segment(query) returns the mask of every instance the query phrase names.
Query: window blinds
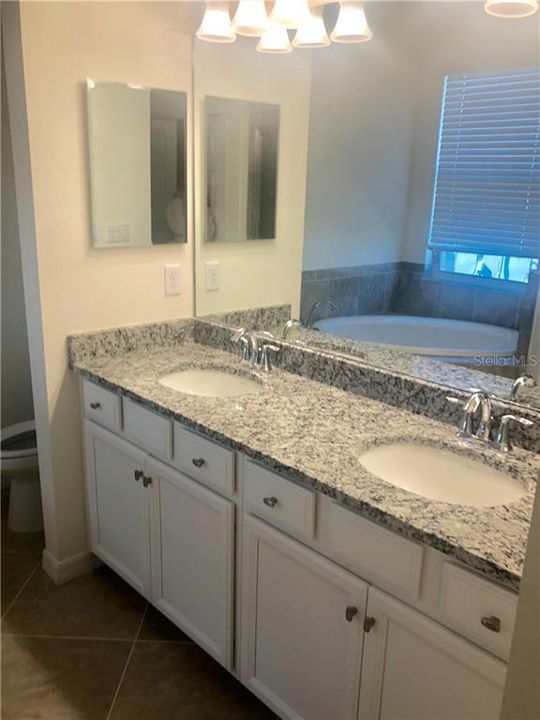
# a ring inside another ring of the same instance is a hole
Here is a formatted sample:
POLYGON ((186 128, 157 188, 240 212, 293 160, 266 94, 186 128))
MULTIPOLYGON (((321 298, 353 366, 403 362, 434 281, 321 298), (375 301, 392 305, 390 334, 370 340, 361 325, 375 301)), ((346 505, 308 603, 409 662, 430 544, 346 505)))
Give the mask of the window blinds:
POLYGON ((538 258, 539 252, 540 214, 540 74, 537 70, 483 75, 471 74, 445 78, 429 243, 431 249, 538 258))

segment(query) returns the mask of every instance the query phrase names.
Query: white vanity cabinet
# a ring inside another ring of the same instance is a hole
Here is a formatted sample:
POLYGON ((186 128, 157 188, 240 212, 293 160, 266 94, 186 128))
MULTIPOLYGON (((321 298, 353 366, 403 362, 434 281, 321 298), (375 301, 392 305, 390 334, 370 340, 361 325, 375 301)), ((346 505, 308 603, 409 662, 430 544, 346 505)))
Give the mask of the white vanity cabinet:
POLYGON ((432 720, 494 720, 499 717, 506 672, 505 664, 422 614, 382 592, 370 587, 367 612, 367 627, 374 623, 365 635, 363 664, 360 687, 359 720, 427 719, 432 720))
POLYGON ((368 585, 316 553, 259 520, 248 518, 244 521, 242 656, 241 680, 283 718, 319 720, 354 718, 356 712, 363 641, 363 629, 368 585))
POLYGON ((233 666, 234 503, 203 487, 176 470, 163 464, 124 440, 86 420, 85 431, 87 499, 92 551, 126 580, 228 669, 233 666))
POLYGON ((150 518, 148 494, 143 483, 146 454, 126 441, 90 422, 85 421, 86 481, 89 532, 92 551, 144 596, 149 597, 151 592, 150 571, 150 518))

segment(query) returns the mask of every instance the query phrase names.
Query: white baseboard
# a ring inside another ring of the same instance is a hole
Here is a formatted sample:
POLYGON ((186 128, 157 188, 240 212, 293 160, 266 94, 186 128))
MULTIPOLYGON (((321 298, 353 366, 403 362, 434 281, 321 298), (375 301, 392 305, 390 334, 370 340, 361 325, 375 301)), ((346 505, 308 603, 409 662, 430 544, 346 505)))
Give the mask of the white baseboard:
POLYGON ((90 552, 84 552, 61 561, 58 560, 45 548, 42 555, 42 567, 46 574, 57 584, 61 584, 91 571, 101 564, 99 560, 90 552))

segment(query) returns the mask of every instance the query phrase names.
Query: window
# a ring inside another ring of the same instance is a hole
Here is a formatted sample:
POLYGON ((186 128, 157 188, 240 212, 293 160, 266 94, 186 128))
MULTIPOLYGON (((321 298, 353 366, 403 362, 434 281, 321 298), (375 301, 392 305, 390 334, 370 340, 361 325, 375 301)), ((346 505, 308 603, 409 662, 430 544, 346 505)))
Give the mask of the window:
POLYGON ((478 279, 527 283, 530 271, 538 267, 540 223, 540 74, 537 70, 486 75, 472 74, 445 78, 442 106, 427 263, 434 273, 451 273, 462 278, 473 276, 478 279))

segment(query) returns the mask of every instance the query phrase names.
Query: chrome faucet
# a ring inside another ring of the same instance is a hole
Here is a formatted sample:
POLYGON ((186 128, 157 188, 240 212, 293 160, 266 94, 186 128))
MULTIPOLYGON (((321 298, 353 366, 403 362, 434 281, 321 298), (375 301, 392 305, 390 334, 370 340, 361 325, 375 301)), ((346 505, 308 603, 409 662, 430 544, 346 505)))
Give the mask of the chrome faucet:
POLYGON ((489 396, 485 391, 475 389, 467 400, 463 403, 460 399, 452 397, 446 398, 451 402, 457 404, 463 404, 463 413, 458 424, 458 437, 466 439, 470 439, 474 437, 484 442, 489 442, 492 422, 492 404, 489 396), (481 419, 475 434, 473 431, 473 424, 478 408, 481 408, 481 419))
POLYGON ((505 414, 500 419, 499 429, 494 442, 494 446, 503 453, 511 452, 512 446, 509 436, 509 429, 510 423, 517 423, 523 427, 531 427, 534 423, 534 421, 511 414, 505 414))
POLYGON ((520 388, 523 387, 532 387, 536 385, 536 383, 532 375, 524 373, 517 378, 514 382, 511 389, 510 396, 510 400, 515 401, 517 400, 520 388))
POLYGON ((301 321, 297 319, 289 319, 283 328, 282 334, 282 338, 284 341, 287 337, 290 331, 294 327, 304 327, 301 321))
POLYGON ((241 359, 249 362, 253 365, 254 361, 256 361, 258 352, 258 344, 254 332, 251 330, 247 330, 243 328, 239 328, 233 332, 231 336, 231 340, 240 346, 241 359))
POLYGON ((263 342, 260 347, 258 360, 257 365, 258 368, 266 372, 270 372, 272 368, 270 357, 270 353, 276 353, 280 352, 281 348, 277 345, 270 342, 263 342))
POLYGON ((328 299, 324 300, 317 300, 312 306, 309 311, 306 326, 308 329, 312 329, 312 320, 315 310, 327 305, 329 306, 331 310, 335 313, 339 313, 339 307, 331 300, 328 299))

